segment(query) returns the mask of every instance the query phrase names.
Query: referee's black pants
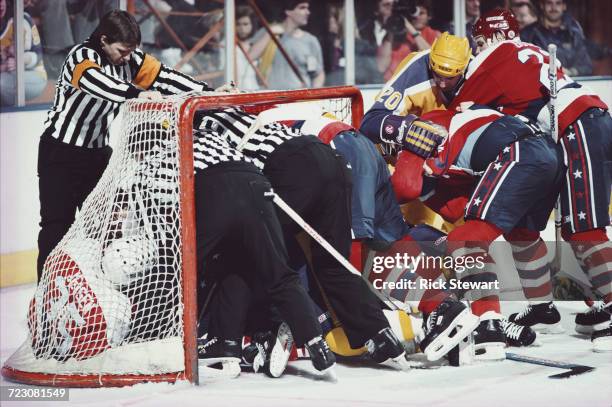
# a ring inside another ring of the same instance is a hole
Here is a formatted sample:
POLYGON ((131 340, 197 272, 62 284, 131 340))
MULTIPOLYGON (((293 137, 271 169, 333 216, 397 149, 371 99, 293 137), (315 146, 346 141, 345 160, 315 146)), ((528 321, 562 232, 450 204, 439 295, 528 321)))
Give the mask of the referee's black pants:
POLYGON ((76 210, 80 209, 85 199, 95 187, 106 167, 112 152, 110 146, 102 148, 88 148, 69 145, 49 136, 42 136, 39 143, 38 160, 39 193, 40 205, 40 229, 38 237, 38 244, 37 277, 40 282, 45 261, 50 253, 64 236, 74 221, 76 210))
MULTIPOLYGON (((300 345, 321 334, 321 330, 308 295, 300 283, 298 274, 288 266, 286 250, 280 225, 271 200, 263 195, 271 189, 270 183, 252 164, 241 162, 219 164, 197 173, 195 178, 198 269, 201 277, 209 281, 229 282, 233 279, 255 291, 263 290, 267 298, 279 311, 281 318, 289 324, 296 341, 300 345), (230 270, 220 270, 219 275, 209 275, 205 265, 213 261, 216 254, 228 247, 233 248, 233 255, 248 261, 249 267, 230 270)), ((213 303, 212 314, 227 325, 242 325, 234 318, 244 318, 250 305, 250 298, 241 294, 245 286, 238 286, 235 293, 225 290, 226 297, 216 299, 213 303)))
MULTIPOLYGON (((345 160, 330 147, 313 136, 303 136, 285 142, 274 151, 266 162, 263 172, 270 181, 276 193, 340 253, 348 259, 350 254, 351 238, 351 195, 352 183, 350 170, 345 160)), ((321 298, 317 298, 319 284, 346 332, 352 347, 360 347, 389 324, 382 311, 382 305, 363 279, 350 273, 318 243, 311 241, 311 249, 313 272, 319 283, 310 281, 310 293, 322 309, 327 308, 321 298)), ((294 270, 304 264, 304 254, 295 236, 303 229, 281 210, 277 208, 290 260, 289 264, 294 270)))

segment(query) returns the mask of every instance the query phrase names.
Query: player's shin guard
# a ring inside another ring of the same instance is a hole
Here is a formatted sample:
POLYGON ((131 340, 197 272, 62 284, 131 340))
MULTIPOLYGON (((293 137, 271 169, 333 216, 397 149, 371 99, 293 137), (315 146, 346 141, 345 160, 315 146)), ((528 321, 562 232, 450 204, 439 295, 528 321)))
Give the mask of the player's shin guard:
POLYGON ((471 307, 473 315, 480 316, 487 312, 500 313, 498 289, 488 289, 489 284, 492 288, 498 280, 496 274, 492 269, 493 259, 488 253, 490 243, 500 236, 502 231, 494 225, 480 220, 469 220, 463 225, 453 230, 448 236, 448 253, 454 258, 456 277, 464 284, 473 284, 474 288, 469 288, 463 291, 464 298, 472 300, 471 307))
POLYGON ((517 270, 524 295, 530 303, 535 303, 548 302, 552 300, 552 287, 550 271, 547 256, 548 253, 546 245, 540 237, 538 232, 525 229, 516 229, 503 236, 510 242, 511 246, 514 263, 517 270))
POLYGON ((564 238, 570 242, 575 255, 583 267, 589 278, 594 290, 600 293, 603 297, 604 303, 612 303, 612 244, 609 240, 604 229, 593 230, 571 234, 564 234, 564 238))

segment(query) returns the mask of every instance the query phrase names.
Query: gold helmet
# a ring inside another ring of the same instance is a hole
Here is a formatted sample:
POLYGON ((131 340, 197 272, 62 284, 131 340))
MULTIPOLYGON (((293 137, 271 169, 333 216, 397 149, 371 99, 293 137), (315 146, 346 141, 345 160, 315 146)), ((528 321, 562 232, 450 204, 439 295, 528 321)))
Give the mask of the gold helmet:
POLYGON ((471 50, 467 38, 462 38, 452 35, 445 31, 440 37, 436 39, 432 45, 429 61, 431 69, 437 74, 444 77, 453 77, 462 74, 465 70, 471 56, 471 50))

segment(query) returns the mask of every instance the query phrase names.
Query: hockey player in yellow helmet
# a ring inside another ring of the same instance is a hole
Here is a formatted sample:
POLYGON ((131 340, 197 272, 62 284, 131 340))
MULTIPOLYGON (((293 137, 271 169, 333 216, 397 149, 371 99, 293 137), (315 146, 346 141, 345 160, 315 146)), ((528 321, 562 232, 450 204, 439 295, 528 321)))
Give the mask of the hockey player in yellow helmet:
MULTIPOLYGON (((375 99, 375 103, 365 115, 360 130, 374 143, 386 147, 390 146, 389 141, 398 139, 402 130, 408 127, 413 119, 433 110, 445 109, 452 99, 466 69, 471 56, 468 40, 445 32, 434 41, 431 49, 410 54, 401 62, 391 78, 383 87, 375 99)), ((407 221, 413 224, 426 223, 446 231, 452 230, 452 225, 445 222, 431 210, 416 200, 401 207, 407 221)))

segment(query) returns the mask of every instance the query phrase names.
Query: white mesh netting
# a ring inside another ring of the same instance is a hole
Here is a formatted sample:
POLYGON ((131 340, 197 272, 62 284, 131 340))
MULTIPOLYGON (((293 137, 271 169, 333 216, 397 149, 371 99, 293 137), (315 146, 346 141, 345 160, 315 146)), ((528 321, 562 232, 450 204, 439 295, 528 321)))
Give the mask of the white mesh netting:
MULTIPOLYGON (((72 227, 47 259, 42 277, 28 311, 28 339, 6 362, 5 367, 18 371, 58 375, 155 375, 185 371, 183 284, 181 275, 182 263, 181 188, 179 142, 179 113, 182 105, 195 97, 213 100, 217 95, 191 95, 169 98, 161 102, 128 101, 121 108, 119 134, 113 134, 114 151, 108 166, 98 184, 86 200, 72 227)), ((330 112, 347 123, 351 122, 351 98, 328 99, 323 92, 319 100, 294 104, 289 92, 266 92, 272 102, 286 112, 285 120, 295 112, 304 115, 305 108, 318 116, 323 111, 330 112)), ((248 105, 248 95, 240 94, 232 105, 248 105)), ((263 110, 270 105, 265 104, 252 109, 263 110)))

